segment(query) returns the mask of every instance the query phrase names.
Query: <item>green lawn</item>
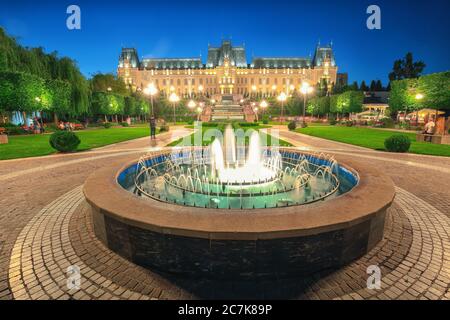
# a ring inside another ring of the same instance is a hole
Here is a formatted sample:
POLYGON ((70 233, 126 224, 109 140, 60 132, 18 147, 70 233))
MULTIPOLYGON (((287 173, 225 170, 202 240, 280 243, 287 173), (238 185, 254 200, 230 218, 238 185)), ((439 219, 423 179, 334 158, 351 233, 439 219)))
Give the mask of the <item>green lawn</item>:
POLYGON ((305 134, 317 137, 364 147, 372 149, 385 151, 384 144, 385 139, 395 134, 400 134, 408 136, 412 142, 409 152, 411 153, 433 155, 446 156, 450 156, 450 145, 442 145, 420 142, 416 142, 416 135, 413 133, 403 133, 392 131, 353 127, 335 126, 318 126, 314 127, 309 127, 301 129, 295 131, 305 134))
MULTIPOLYGON (((86 150, 128 140, 149 136, 149 128, 145 125, 139 125, 141 126, 129 127, 115 127, 107 129, 102 128, 82 131, 77 131, 76 133, 82 141, 78 147, 78 151, 86 150)), ((56 152, 56 150, 52 149, 49 144, 50 135, 44 134, 46 135, 34 135, 12 136, 9 137, 9 143, 0 145, 0 160, 21 158, 48 155, 56 152)))
MULTIPOLYGON (((207 146, 211 144, 213 140, 211 136, 205 137, 205 132, 209 129, 219 129, 223 134, 226 124, 224 123, 218 123, 217 127, 203 126, 202 129, 202 137, 201 142, 203 146, 207 146)), ((167 145, 169 146, 178 146, 182 145, 189 146, 198 145, 195 140, 195 134, 190 135, 185 138, 181 138, 167 145)), ((245 131, 252 129, 258 131, 262 129, 270 128, 271 126, 267 125, 263 125, 247 127, 242 127, 237 123, 233 123, 233 127, 236 129, 242 128, 245 131)), ((267 141, 267 145, 273 145, 272 139, 274 138, 270 135, 263 134, 265 133, 260 133, 262 142, 267 141)), ((292 146, 291 144, 283 140, 279 139, 278 141, 278 145, 283 146, 292 146)), ((194 129, 194 126, 185 126, 188 128, 194 129)), ((246 145, 248 142, 249 138, 246 136, 246 145)))

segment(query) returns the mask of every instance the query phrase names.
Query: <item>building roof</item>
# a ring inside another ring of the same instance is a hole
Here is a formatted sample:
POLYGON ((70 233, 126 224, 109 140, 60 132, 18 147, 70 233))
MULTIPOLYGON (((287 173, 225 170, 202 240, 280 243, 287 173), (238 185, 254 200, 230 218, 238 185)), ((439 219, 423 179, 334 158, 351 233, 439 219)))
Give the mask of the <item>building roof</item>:
POLYGON ((148 69, 196 69, 204 67, 200 58, 147 58, 142 60, 141 67, 148 69))
POLYGON ((231 66, 242 67, 247 67, 247 62, 245 48, 242 46, 237 46, 233 47, 230 41, 224 39, 220 47, 208 47, 208 56, 206 66, 208 68, 214 68, 218 66, 223 66, 225 59, 228 59, 231 66))
MULTIPOLYGON (((127 62, 131 68, 152 69, 188 69, 213 68, 224 65, 225 61, 228 60, 231 66, 235 66, 241 68, 248 68, 246 53, 244 46, 233 46, 230 40, 224 40, 219 47, 208 46, 208 55, 206 65, 203 64, 201 57, 187 58, 146 58, 139 62, 139 60, 136 48, 123 48, 119 58, 119 67, 124 67, 127 62)), ((322 67, 325 61, 329 60, 331 68, 335 66, 335 59, 331 45, 322 47, 318 44, 313 58, 295 57, 258 57, 254 58, 250 66, 254 68, 307 68, 322 67)))
POLYGON ((336 66, 334 55, 331 45, 330 45, 323 47, 319 46, 321 45, 317 45, 315 53, 313 59, 313 66, 315 67, 319 67, 323 66, 325 60, 330 60, 330 66, 332 67, 336 66))
POLYGON ((251 66, 255 68, 309 68, 311 65, 311 59, 307 58, 301 58, 297 57, 291 58, 285 57, 287 58, 263 57, 257 57, 253 59, 251 66))
POLYGON ((383 104, 388 104, 389 100, 389 92, 387 91, 378 91, 376 92, 365 92, 364 100, 364 104, 372 104, 376 103, 383 104))
POLYGON ((119 67, 124 67, 125 63, 127 62, 133 68, 137 68, 139 65, 139 59, 137 54, 137 50, 134 48, 122 48, 122 51, 119 57, 119 67))

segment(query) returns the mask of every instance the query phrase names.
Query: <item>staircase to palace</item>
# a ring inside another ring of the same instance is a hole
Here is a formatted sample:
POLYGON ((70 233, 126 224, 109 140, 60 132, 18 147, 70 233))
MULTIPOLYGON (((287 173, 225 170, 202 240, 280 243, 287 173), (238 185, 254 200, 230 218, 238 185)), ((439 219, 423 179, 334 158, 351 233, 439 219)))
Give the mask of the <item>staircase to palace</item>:
POLYGON ((244 120, 244 116, 243 107, 240 105, 235 103, 232 95, 223 95, 220 103, 215 105, 212 110, 212 121, 229 120, 244 120))

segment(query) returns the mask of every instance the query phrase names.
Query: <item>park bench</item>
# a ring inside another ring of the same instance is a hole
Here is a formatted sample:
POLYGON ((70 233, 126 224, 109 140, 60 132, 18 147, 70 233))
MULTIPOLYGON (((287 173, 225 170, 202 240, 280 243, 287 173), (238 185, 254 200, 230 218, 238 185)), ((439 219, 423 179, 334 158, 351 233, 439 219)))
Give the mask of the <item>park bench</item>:
POLYGON ((85 129, 83 125, 81 124, 73 124, 74 131, 75 130, 81 130, 85 129))
POLYGON ((437 134, 429 135, 430 134, 417 133, 416 136, 416 141, 421 142, 430 142, 436 144, 450 144, 450 135, 435 135, 437 134))

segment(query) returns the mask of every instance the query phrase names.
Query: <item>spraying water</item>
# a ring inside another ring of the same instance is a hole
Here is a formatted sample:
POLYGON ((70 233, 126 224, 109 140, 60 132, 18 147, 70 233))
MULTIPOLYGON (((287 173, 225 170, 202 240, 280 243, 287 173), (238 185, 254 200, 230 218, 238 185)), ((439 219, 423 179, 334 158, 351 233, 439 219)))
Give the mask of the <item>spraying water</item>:
POLYGON ((211 166, 212 174, 220 179, 224 183, 234 183, 232 184, 259 182, 259 181, 272 180, 277 176, 277 172, 281 169, 280 165, 272 166, 268 166, 261 160, 262 150, 260 142, 260 136, 256 131, 251 134, 248 151, 248 157, 243 165, 237 165, 236 160, 236 139, 230 124, 226 129, 224 138, 223 149, 218 139, 215 139, 211 146, 211 166))

